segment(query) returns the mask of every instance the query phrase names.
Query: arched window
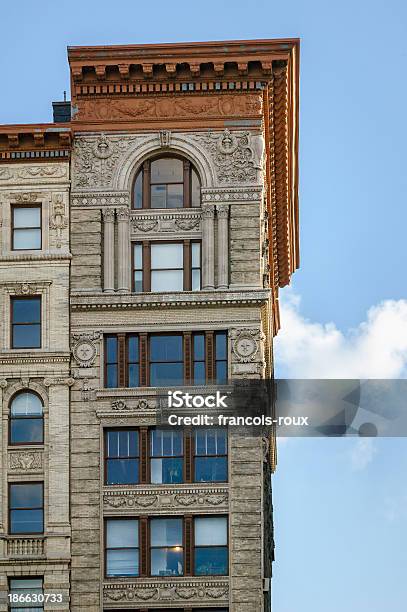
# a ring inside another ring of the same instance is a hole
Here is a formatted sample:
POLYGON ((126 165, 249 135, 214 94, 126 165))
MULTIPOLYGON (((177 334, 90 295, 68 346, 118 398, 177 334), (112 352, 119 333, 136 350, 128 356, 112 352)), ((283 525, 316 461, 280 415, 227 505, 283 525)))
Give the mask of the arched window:
POLYGON ((133 208, 138 209, 170 209, 186 207, 200 207, 200 183, 198 175, 191 163, 187 160, 172 156, 166 156, 145 161, 138 173, 134 184, 133 203, 133 208))
POLYGON ((37 394, 30 391, 23 391, 16 394, 11 402, 10 413, 9 442, 16 445, 23 444, 43 444, 43 404, 40 398, 37 394))

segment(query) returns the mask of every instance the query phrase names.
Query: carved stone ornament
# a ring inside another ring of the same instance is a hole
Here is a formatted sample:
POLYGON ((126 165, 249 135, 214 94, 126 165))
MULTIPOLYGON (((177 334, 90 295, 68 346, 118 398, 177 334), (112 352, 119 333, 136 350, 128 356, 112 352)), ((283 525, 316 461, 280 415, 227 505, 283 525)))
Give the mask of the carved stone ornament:
POLYGON ((95 389, 90 382, 88 378, 83 379, 81 394, 82 400, 83 401, 87 402, 94 399, 94 395, 95 389))
POLYGON ((22 193, 16 194, 13 198, 15 202, 19 203, 23 203, 28 202, 26 203, 34 202, 37 200, 38 194, 34 192, 29 192, 31 193, 22 193))
POLYGON ((43 456, 42 452, 36 451, 18 451, 9 453, 9 470, 15 472, 24 472, 37 471, 42 470, 43 466, 43 456))
POLYGON ((254 147, 251 144, 251 136, 249 132, 232 132, 227 129, 222 133, 213 133, 206 135, 195 135, 195 138, 199 140, 208 148, 212 155, 213 160, 216 167, 219 183, 228 184, 257 181, 258 173, 262 166, 256 158, 254 147))
POLYGON ((258 338, 259 334, 258 330, 244 329, 232 330, 231 335, 233 341, 232 344, 232 351, 238 362, 244 363, 248 363, 255 360, 257 354, 259 349, 258 338))
POLYGON ((37 289, 36 285, 31 284, 27 282, 25 282, 16 286, 14 291, 15 295, 30 295, 35 294, 37 293, 37 289))
POLYGON ((62 230, 68 227, 68 220, 66 216, 65 205, 63 201, 63 194, 55 194, 53 198, 52 207, 52 211, 50 219, 50 229, 56 230, 57 248, 61 248, 62 230))
POLYGON ((54 180, 55 179, 68 179, 68 166, 65 164, 48 164, 44 163, 39 165, 18 165, 11 167, 5 166, 0 169, 0 183, 2 181, 14 184, 18 184, 31 179, 35 179, 35 182, 42 183, 54 180))
POLYGON ((149 232, 153 230, 157 227, 158 223, 158 219, 149 220, 147 219, 142 219, 138 220, 133 221, 133 228, 143 232, 149 232))
POLYGON ((74 149, 74 153, 72 157, 74 166, 73 177, 74 186, 81 188, 104 187, 111 185, 112 180, 116 166, 119 160, 128 148, 137 141, 137 138, 123 138, 119 136, 114 136, 102 134, 95 139, 94 137, 79 137, 75 140, 74 149))
POLYGON ((186 582, 181 583, 164 581, 151 583, 152 582, 129 584, 104 584, 103 597, 105 601, 121 601, 125 602, 142 601, 159 601, 178 602, 187 601, 189 602, 196 601, 202 604, 202 600, 209 599, 227 601, 229 594, 229 588, 227 582, 223 581, 208 581, 202 582, 198 580, 191 579, 186 582))
POLYGON ((162 130, 159 132, 159 136, 160 146, 163 147, 169 147, 171 143, 171 131, 166 130, 162 130))
POLYGON ((91 340, 87 339, 82 339, 76 344, 74 346, 72 350, 73 357, 80 367, 88 368, 91 367, 95 360, 97 353, 97 349, 95 345, 91 340))
POLYGON ((205 202, 214 202, 241 201, 257 201, 261 199, 262 193, 262 187, 232 187, 215 189, 213 188, 202 188, 202 200, 205 202))

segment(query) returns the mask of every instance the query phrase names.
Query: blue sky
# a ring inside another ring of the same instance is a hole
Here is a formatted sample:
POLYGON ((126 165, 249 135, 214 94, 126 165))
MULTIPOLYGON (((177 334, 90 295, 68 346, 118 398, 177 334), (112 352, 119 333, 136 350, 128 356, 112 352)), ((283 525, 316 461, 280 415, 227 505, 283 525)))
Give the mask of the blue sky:
MULTIPOLYGON (((0 46, 1 91, 0 96, 0 123, 51 121, 51 100, 62 99, 63 89, 69 90, 66 45, 168 42, 219 39, 301 37, 300 192, 301 220, 301 269, 296 274, 292 289, 283 291, 282 333, 276 344, 276 367, 278 375, 296 377, 329 376, 404 377, 407 360, 407 305, 403 272, 406 262, 405 234, 407 225, 405 150, 407 131, 406 39, 407 7, 405 1, 345 0, 334 4, 325 0, 259 1, 162 1, 149 2, 92 0, 57 3, 46 0, 20 0, 3 7, 0 46)), ((406 443, 402 439, 377 440, 367 445, 355 440, 291 440, 281 445, 274 494, 276 517, 277 560, 273 590, 275 612, 361 612, 404 611, 407 592, 405 577, 407 541, 406 443)))

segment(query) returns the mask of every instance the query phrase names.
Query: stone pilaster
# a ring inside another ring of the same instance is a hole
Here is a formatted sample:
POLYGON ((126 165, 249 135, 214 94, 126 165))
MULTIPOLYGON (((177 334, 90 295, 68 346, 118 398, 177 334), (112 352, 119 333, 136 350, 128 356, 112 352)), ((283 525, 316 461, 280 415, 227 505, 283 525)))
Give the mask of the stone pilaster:
POLYGON ((123 207, 116 210, 118 225, 118 247, 117 251, 118 263, 118 293, 130 293, 130 216, 128 208, 123 207))
POLYGON ((115 216, 113 208, 107 208, 102 210, 104 226, 104 267, 103 290, 107 293, 114 293, 114 220, 115 216))
POLYGON ((229 206, 224 204, 217 204, 216 209, 218 222, 217 243, 217 259, 218 281, 218 289, 224 289, 228 288, 229 257, 228 238, 228 228, 229 206))
POLYGON ((203 218, 202 227, 202 290, 214 289, 214 206, 204 206, 202 210, 202 220, 203 218))

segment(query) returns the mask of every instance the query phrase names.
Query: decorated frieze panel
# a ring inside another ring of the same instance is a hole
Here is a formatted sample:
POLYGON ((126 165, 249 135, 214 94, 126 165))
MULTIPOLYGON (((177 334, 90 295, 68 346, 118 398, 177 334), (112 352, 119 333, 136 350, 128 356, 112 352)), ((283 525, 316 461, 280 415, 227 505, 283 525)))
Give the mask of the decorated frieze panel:
POLYGON ((154 486, 147 488, 141 488, 118 491, 105 490, 103 496, 103 505, 106 512, 111 513, 115 511, 122 513, 126 511, 153 512, 159 514, 169 512, 176 512, 183 513, 193 511, 199 512, 228 511, 228 491, 226 487, 205 489, 201 487, 183 489, 179 487, 175 489, 154 486))
POLYGON ((108 605, 116 602, 126 604, 159 603, 161 608, 167 604, 171 606, 174 602, 180 605, 193 604, 201 605, 212 604, 227 605, 229 598, 229 584, 228 580, 194 578, 180 579, 170 581, 161 579, 154 580, 148 579, 139 579, 134 583, 109 582, 103 585, 103 600, 108 605))
POLYGON ((9 451, 8 456, 8 468, 10 473, 17 474, 24 474, 41 473, 44 468, 44 460, 43 451, 39 450, 21 450, 9 451))
POLYGON ((91 99, 82 99, 73 120, 77 122, 95 121, 104 122, 124 121, 143 122, 164 120, 168 121, 183 120, 223 119, 232 117, 261 119, 262 113, 262 97, 260 93, 224 94, 211 93, 211 95, 187 95, 145 96, 141 98, 133 97, 118 99, 95 98, 91 99))
POLYGON ((53 163, 29 164, 3 164, 0 168, 0 187, 8 185, 39 185, 65 182, 69 180, 69 165, 66 163, 53 163))
POLYGON ((231 131, 226 129, 222 132, 215 131, 203 134, 195 134, 193 137, 205 148, 210 152, 216 171, 218 181, 220 185, 232 185, 246 183, 258 183, 261 178, 261 171, 263 167, 263 159, 264 141, 261 136, 255 136, 248 132, 243 132, 231 131))
POLYGON ((170 214, 165 213, 141 214, 133 212, 131 216, 131 234, 133 238, 138 237, 158 237, 173 234, 179 235, 182 234, 199 236, 202 228, 201 224, 202 216, 201 211, 197 212, 177 212, 170 214))
POLYGON ((106 207, 129 206, 130 196, 128 192, 121 191, 112 193, 96 191, 92 193, 84 192, 74 192, 72 196, 71 202, 73 206, 102 208, 106 207))
POLYGON ((264 188, 256 186, 257 187, 240 187, 218 188, 202 188, 202 202, 211 202, 215 203, 220 202, 249 202, 260 201, 262 197, 263 189, 264 188))

